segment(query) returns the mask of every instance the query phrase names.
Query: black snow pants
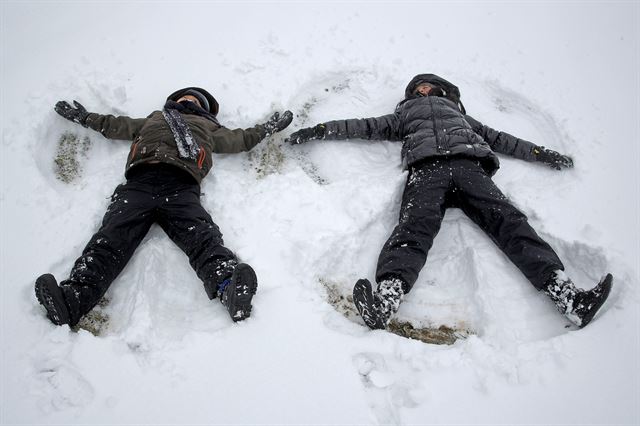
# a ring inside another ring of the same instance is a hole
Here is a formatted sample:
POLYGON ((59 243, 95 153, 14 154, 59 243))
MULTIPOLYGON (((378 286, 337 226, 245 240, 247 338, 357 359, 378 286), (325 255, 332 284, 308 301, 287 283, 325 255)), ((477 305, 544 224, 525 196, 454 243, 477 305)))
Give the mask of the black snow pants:
POLYGON ((91 239, 74 265, 69 278, 61 284, 72 319, 75 321, 88 312, 97 304, 114 280, 123 269, 153 224, 158 223, 176 245, 186 253, 192 266, 212 298, 211 289, 216 289, 218 284, 231 275, 236 262, 234 254, 224 246, 221 232, 200 203, 200 186, 189 174, 173 166, 161 164, 152 164, 137 167, 130 171, 127 182, 117 187, 98 231, 91 239))
POLYGON ((405 285, 405 293, 411 289, 426 261, 428 252, 440 227, 447 207, 458 207, 481 228, 522 272, 536 288, 541 289, 552 272, 565 267, 551 247, 541 239, 529 224, 526 216, 514 206, 498 188, 476 160, 468 158, 427 159, 411 168, 404 191, 398 224, 385 244, 378 259, 376 278, 378 282, 386 278, 400 278, 405 285))

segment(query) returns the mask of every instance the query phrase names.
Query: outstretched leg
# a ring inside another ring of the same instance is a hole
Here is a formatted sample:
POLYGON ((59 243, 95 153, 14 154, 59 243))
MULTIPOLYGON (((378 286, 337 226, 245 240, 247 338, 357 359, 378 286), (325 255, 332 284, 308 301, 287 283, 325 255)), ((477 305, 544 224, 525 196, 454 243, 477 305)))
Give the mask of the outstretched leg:
POLYGON ((452 161, 454 181, 456 186, 457 200, 459 206, 496 244, 506 255, 522 272, 536 288, 542 289, 554 270, 564 270, 563 264, 553 249, 543 240, 538 235, 528 222, 526 215, 516 208, 499 189, 476 161, 463 159, 452 161))
POLYGON ((458 202, 465 213, 487 233, 498 246, 523 273, 536 288, 545 292, 555 304, 559 311, 563 314, 574 324, 582 328, 590 322, 608 297, 612 284, 612 277, 609 273, 593 288, 589 290, 577 289, 571 280, 563 272, 564 268, 557 254, 545 241, 541 239, 529 224, 526 216, 512 205, 476 162, 469 160, 457 160, 454 169, 454 180, 458 190, 458 202))
POLYGON ((191 265, 198 276, 203 282, 207 293, 210 299, 217 297, 218 286, 225 280, 230 278, 237 264, 236 256, 224 246, 222 235, 218 227, 200 203, 200 185, 194 184, 181 184, 163 194, 164 199, 158 211, 158 223, 172 240, 187 256, 191 265))
POLYGON ((368 280, 362 279, 357 282, 353 291, 354 304, 367 326, 373 329, 385 328, 398 309, 404 294, 410 291, 427 259, 427 255, 439 230, 446 207, 445 199, 451 183, 451 175, 447 162, 440 160, 433 160, 424 163, 419 167, 411 169, 406 185, 400 212, 399 222, 384 246, 379 256, 376 274, 377 286, 375 292, 368 280))
POLYGON ((440 228, 446 207, 445 202, 445 196, 450 187, 451 179, 450 170, 446 161, 436 161, 427 162, 419 168, 412 169, 408 178, 403 196, 398 224, 385 244, 379 256, 376 273, 376 280, 380 282, 386 279, 400 279, 403 283, 403 289, 405 293, 410 291, 427 259, 427 255, 440 228))
POLYGON ((129 182, 116 188, 99 230, 91 239, 73 266, 69 279, 62 282, 58 288, 52 275, 46 274, 36 280, 36 296, 47 310, 49 318, 57 325, 66 324, 75 325, 79 319, 95 306, 127 263, 153 223, 151 196, 144 186, 129 182), (68 312, 61 312, 65 307, 68 312))
POLYGON ((240 321, 250 316, 252 306, 251 301, 256 292, 257 282, 255 273, 249 265, 237 263, 235 255, 225 247, 220 230, 200 203, 200 187, 194 183, 188 184, 182 183, 168 189, 158 210, 158 222, 168 235, 187 255, 192 266, 203 283, 209 299, 218 297, 228 310, 233 321, 240 321))

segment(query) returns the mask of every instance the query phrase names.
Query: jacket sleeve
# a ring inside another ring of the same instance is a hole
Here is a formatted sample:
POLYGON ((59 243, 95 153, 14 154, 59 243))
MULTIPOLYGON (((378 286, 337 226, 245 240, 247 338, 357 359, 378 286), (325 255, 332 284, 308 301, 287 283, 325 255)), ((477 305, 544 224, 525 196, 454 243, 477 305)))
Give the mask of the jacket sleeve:
POLYGON ((504 132, 493 129, 481 123, 470 116, 466 114, 465 118, 472 127, 473 131, 480 135, 489 145, 493 151, 497 152, 530 162, 537 161, 533 149, 538 147, 533 143, 504 132))
POLYGON ((87 127, 99 132, 107 138, 112 139, 133 140, 138 134, 146 121, 146 118, 136 119, 124 116, 103 115, 94 113, 90 113, 87 118, 86 123, 87 127))
POLYGON ((232 130, 222 127, 213 133, 213 152, 220 153, 237 153, 251 150, 254 147, 263 139, 264 133, 259 125, 248 129, 236 129, 232 130))
POLYGON ((359 139, 397 141, 399 138, 398 124, 399 120, 397 114, 389 114, 384 116, 361 119, 352 119, 331 121, 324 123, 325 127, 325 132, 324 139, 329 140, 359 139))

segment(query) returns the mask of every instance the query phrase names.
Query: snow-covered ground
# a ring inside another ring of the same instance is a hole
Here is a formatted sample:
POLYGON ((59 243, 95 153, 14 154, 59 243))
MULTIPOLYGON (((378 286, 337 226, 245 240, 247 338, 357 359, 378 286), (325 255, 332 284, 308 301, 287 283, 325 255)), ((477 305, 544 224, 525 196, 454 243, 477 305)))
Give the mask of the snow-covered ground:
POLYGON ((639 2, 411 3, 15 2, 0 2, 2 104, 0 270, 1 377, 0 424, 640 424, 639 248, 640 8, 639 2), (328 303, 332 296, 348 294, 358 277, 373 278, 377 254, 395 224, 406 174, 401 165, 399 144, 388 142, 313 142, 296 148, 283 144, 283 137, 298 128, 333 119, 374 116, 390 113, 414 74, 434 72, 458 84, 468 113, 486 124, 573 156, 576 168, 561 172, 504 157, 495 181, 559 253, 578 286, 591 287, 608 270, 615 275, 613 294, 593 323, 583 330, 574 330, 460 210, 449 209, 421 276, 397 316, 418 326, 465 328, 473 333, 451 345, 433 345, 366 328, 328 303), (224 234, 226 244, 256 269, 260 282, 251 319, 234 325, 220 304, 209 302, 185 255, 157 228, 153 228, 96 312, 108 319, 98 334, 51 325, 33 296, 33 279, 47 271, 63 279, 100 221, 115 186, 122 181, 129 142, 109 140, 60 118, 52 109, 57 100, 78 100, 91 111, 142 117, 161 107, 168 93, 189 85, 205 87, 221 102, 220 120, 228 127, 248 127, 265 120, 273 110, 291 109, 297 115, 290 128, 246 154, 214 156, 215 168, 203 183, 203 202, 224 234), (58 141, 66 131, 90 140, 86 152, 74 154, 82 172, 66 184, 56 177, 58 141))

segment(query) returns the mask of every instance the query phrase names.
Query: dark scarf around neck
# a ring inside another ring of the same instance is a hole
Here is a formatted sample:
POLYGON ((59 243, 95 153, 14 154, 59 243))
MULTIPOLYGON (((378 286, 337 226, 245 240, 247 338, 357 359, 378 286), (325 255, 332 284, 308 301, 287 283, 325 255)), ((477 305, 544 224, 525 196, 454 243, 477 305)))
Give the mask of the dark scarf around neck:
POLYGON ((192 114, 201 116, 212 121, 219 126, 218 122, 214 116, 193 102, 185 102, 179 103, 169 100, 165 104, 162 111, 163 115, 173 134, 176 144, 179 156, 184 159, 189 159, 194 160, 198 158, 201 152, 201 148, 197 141, 194 137, 187 123, 182 114, 192 114))

